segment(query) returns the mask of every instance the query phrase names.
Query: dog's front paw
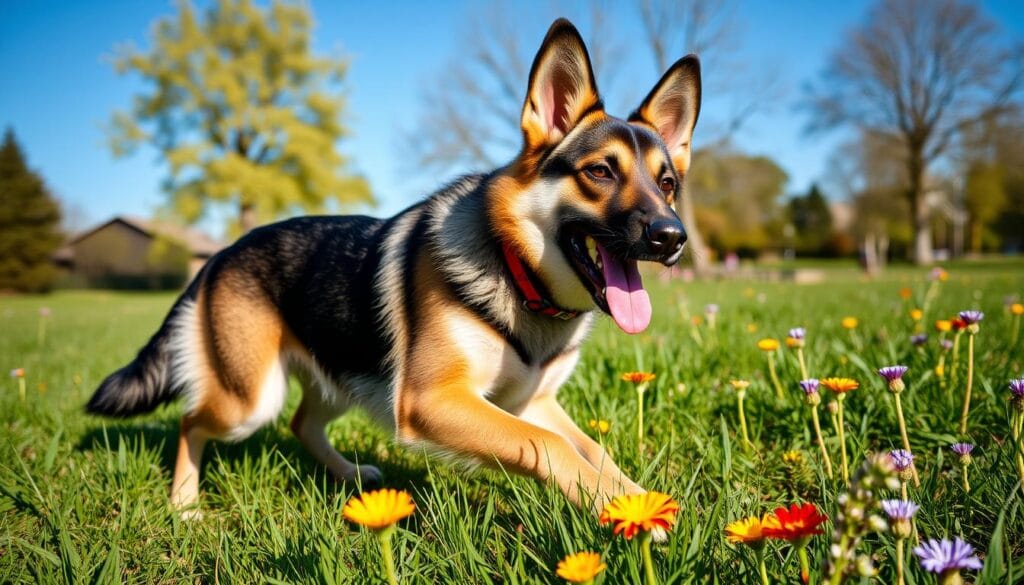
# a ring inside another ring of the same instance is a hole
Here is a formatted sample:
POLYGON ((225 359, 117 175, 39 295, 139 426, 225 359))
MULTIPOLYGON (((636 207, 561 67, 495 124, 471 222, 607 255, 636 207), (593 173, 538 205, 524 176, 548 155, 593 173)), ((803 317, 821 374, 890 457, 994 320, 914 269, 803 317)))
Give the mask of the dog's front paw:
POLYGON ((361 491, 366 491, 380 488, 383 484, 383 474, 379 468, 371 465, 359 465, 356 473, 352 480, 360 486, 361 491))

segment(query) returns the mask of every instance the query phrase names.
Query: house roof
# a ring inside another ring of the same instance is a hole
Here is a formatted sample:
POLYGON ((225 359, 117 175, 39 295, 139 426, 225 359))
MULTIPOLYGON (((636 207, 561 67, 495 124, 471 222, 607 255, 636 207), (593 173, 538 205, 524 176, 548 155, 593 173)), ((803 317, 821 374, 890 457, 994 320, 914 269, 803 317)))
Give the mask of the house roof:
POLYGON ((148 219, 135 216, 124 215, 114 217, 109 220, 82 232, 72 237, 63 248, 56 253, 56 257, 60 258, 73 256, 71 246, 110 225, 116 223, 121 223, 149 237, 153 238, 160 236, 173 240, 185 246, 193 255, 207 257, 211 256, 223 248, 224 244, 201 231, 172 221, 148 219))

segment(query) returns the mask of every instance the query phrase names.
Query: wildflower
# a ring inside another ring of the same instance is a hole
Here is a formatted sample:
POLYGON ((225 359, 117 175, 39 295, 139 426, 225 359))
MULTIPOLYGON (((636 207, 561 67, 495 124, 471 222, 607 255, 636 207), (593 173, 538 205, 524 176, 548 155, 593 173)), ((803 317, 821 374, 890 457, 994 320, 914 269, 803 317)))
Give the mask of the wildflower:
POLYGON ((797 349, 801 347, 803 342, 802 341, 792 337, 787 337, 785 341, 786 347, 792 349, 797 349))
POLYGON ((856 552, 864 536, 872 532, 876 532, 885 528, 885 521, 870 512, 877 504, 877 495, 879 491, 899 487, 890 456, 873 455, 868 457, 852 479, 849 490, 837 499, 838 506, 831 545, 828 550, 830 555, 827 574, 831 585, 840 585, 850 568, 854 567, 862 574, 874 572, 869 559, 857 559, 856 552))
POLYGON ((916 347, 921 347, 927 342, 928 338, 927 334, 920 333, 922 334, 915 334, 910 337, 911 344, 916 347))
POLYGON ((907 287, 903 287, 899 289, 899 296, 904 300, 908 300, 912 295, 912 290, 907 287))
POLYGON ((936 280, 944 282, 948 280, 948 271, 940 267, 936 267, 931 270, 930 275, 931 280, 936 280))
POLYGON ((397 585, 391 542, 391 536, 396 522, 411 515, 416 508, 411 497, 406 491, 391 489, 382 489, 364 493, 347 501, 343 509, 343 516, 348 520, 372 530, 380 542, 383 565, 389 585, 397 585))
POLYGON ((816 437, 821 453, 823 462, 829 479, 833 478, 832 464, 823 440, 818 412, 818 407, 822 401, 818 390, 820 383, 817 379, 810 378, 799 381, 799 385, 805 393, 805 401, 811 409, 812 422, 815 430, 816 437))
POLYGON ((19 392, 19 398, 23 403, 26 398, 26 391, 25 372, 24 368, 15 368, 10 371, 10 376, 18 380, 19 392))
POLYGON ((1009 389, 1014 398, 1020 400, 1024 400, 1024 378, 1019 379, 1010 380, 1008 384, 1009 389))
POLYGON ((719 313, 719 305, 712 303, 705 306, 705 313, 709 315, 713 315, 719 313))
POLYGON ((948 351, 952 349, 955 343, 949 340, 943 340, 940 342, 940 346, 944 351, 948 351))
POLYGON ((893 467, 896 472, 901 484, 901 492, 905 500, 907 497, 907 482, 911 480, 914 476, 914 456, 909 450, 903 449, 896 449, 889 452, 888 458, 893 467))
POLYGON ((779 341, 773 338, 765 338, 757 341, 757 346, 760 350, 764 351, 767 357, 770 378, 776 391, 776 395, 779 400, 783 400, 783 392, 776 371, 774 361, 774 353, 779 347, 779 341))
POLYGON ((746 326, 748 333, 756 333, 758 330, 758 325, 755 323, 750 323, 746 326))
POLYGON ((876 371, 888 384, 889 390, 894 393, 898 393, 905 389, 905 386, 902 377, 908 370, 907 366, 898 365, 896 366, 886 366, 876 371))
POLYGON ((691 322, 695 327, 699 327, 703 322, 703 319, 698 315, 695 315, 691 317, 691 322))
POLYGON ((805 328, 801 327, 791 328, 788 332, 788 337, 802 342, 805 338, 806 332, 805 328))
POLYGON ((975 325, 984 319, 984 313, 976 310, 965 310, 958 313, 959 318, 968 325, 968 329, 971 325, 975 325))
POLYGON ((909 314, 912 320, 916 321, 920 321, 923 317, 924 312, 920 309, 915 308, 911 310, 909 314))
POLYGON ((606 420, 602 419, 598 420, 590 419, 588 425, 591 429, 595 429, 602 435, 607 434, 610 430, 610 422, 606 420))
POLYGON ((1024 429, 1024 378, 1009 381, 1008 386, 1011 393, 1010 404, 1011 402, 1011 430, 1012 446, 1015 453, 1014 458, 1021 484, 1024 485, 1024 445, 1021 445, 1021 439, 1024 429))
POLYGON ((972 464, 973 460, 971 454, 975 446, 969 443, 960 442, 952 444, 950 449, 959 456, 959 461, 961 466, 963 487, 966 492, 970 493, 970 486, 968 476, 968 466, 972 464))
POLYGON ((952 328, 955 331, 960 331, 966 329, 967 325, 966 321, 957 317, 950 319, 952 328))
POLYGON ((819 512, 813 502, 803 504, 793 504, 788 508, 780 507, 775 510, 774 514, 778 522, 777 526, 769 526, 764 529, 765 536, 791 541, 807 540, 811 536, 824 533, 820 526, 829 518, 819 512))
POLYGON ((951 541, 945 538, 940 541, 931 539, 919 546, 914 548, 914 553, 919 557, 922 568, 940 576, 940 584, 945 585, 957 585, 963 582, 959 574, 964 569, 976 570, 982 568, 982 564, 975 554, 971 545, 957 537, 951 541))
POLYGON ((1024 315, 1024 304, 1017 302, 1010 305, 1010 312, 1014 317, 1013 327, 1011 337, 1011 346, 1015 346, 1019 338, 1021 316, 1024 315))
POLYGON ((13 378, 24 378, 25 374, 24 368, 15 368, 10 371, 10 376, 13 378))
POLYGON ((820 380, 821 385, 839 394, 843 394, 856 389, 859 387, 859 383, 852 379, 848 378, 831 377, 820 380))
POLYGON ((951 331, 952 327, 952 322, 949 320, 942 319, 944 320, 936 320, 934 325, 937 332, 947 332, 951 331))
POLYGON ((45 317, 50 317, 52 313, 51 309, 48 307, 44 306, 39 308, 39 313, 40 317, 47 318, 45 317))
POLYGON ((803 456, 801 452, 796 450, 789 450, 791 451, 783 452, 782 459, 785 463, 794 464, 803 463, 803 456))
POLYGON ((890 499, 881 501, 882 508, 888 517, 890 530, 896 538, 896 553, 897 585, 904 585, 904 541, 913 534, 912 518, 920 506, 910 501, 890 499))
POLYGON ((605 506, 599 518, 600 524, 613 523, 613 535, 621 532, 628 541, 639 532, 641 549, 648 585, 656 585, 656 579, 650 549, 651 531, 656 528, 667 531, 673 526, 679 506, 669 495, 659 492, 648 492, 638 495, 619 496, 605 506))
POLYGON ((776 350, 779 348, 779 344, 778 340, 771 338, 765 338, 757 341, 757 347, 761 350, 767 352, 771 352, 776 350))
POLYGON ((968 337, 968 368, 967 381, 961 418, 959 431, 961 435, 967 435, 967 425, 971 400, 971 396, 973 383, 974 359, 974 341, 975 335, 980 331, 979 322, 985 317, 983 312, 972 310, 959 311, 958 317, 967 325, 968 337))
POLYGON ((850 330, 855 329, 858 325, 858 319, 851 316, 846 316, 841 321, 841 326, 846 329, 850 330))
POLYGON ((1024 304, 1018 303, 1013 303, 1010 307, 1011 314, 1017 316, 1024 315, 1024 304))
POLYGON ((731 380, 730 383, 735 390, 739 391, 744 390, 750 386, 750 382, 745 380, 731 380))
POLYGON ((745 417, 744 405, 745 391, 750 385, 749 381, 743 380, 731 380, 730 384, 737 393, 737 400, 738 418, 745 447, 751 445, 749 438, 745 417))
POLYGON ((638 452, 642 452, 644 445, 644 417, 643 398, 650 382, 656 378, 655 373, 643 372, 628 372, 621 375, 621 380, 634 384, 635 391, 637 396, 637 446, 638 452))
POLYGON ((803 352, 805 345, 806 330, 801 327, 789 329, 786 341, 787 347, 796 350, 802 378, 806 379, 809 377, 803 352))
POLYGON ((734 521, 726 526, 725 531, 727 541, 734 544, 745 544, 754 550, 757 559, 762 585, 769 585, 764 559, 765 529, 777 525, 777 519, 772 514, 766 514, 762 517, 751 516, 747 518, 734 521))
POLYGON ((841 451, 841 460, 844 483, 849 480, 847 453, 845 438, 844 421, 844 402, 846 393, 860 387, 857 381, 847 378, 830 377, 820 380, 820 384, 836 393, 837 413, 836 425, 841 451))
POLYGON ((601 562, 601 557, 599 553, 593 552, 580 552, 568 555, 558 562, 556 569, 556 575, 571 583, 590 583, 601 572, 607 568, 605 564, 601 562))

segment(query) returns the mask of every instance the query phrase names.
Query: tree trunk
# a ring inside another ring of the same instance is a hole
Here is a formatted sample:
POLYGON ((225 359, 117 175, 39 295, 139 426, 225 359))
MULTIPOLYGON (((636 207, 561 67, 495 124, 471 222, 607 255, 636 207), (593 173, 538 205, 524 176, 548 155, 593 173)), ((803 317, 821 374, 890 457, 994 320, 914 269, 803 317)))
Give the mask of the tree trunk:
POLYGON ((908 167, 910 183, 907 195, 911 210, 911 218, 914 233, 913 260, 917 265, 929 265, 933 263, 932 237, 928 209, 924 200, 924 164, 920 153, 921 149, 911 146, 912 153, 908 161, 908 167))
POLYGON ((862 244, 864 259, 865 269, 868 275, 875 276, 879 270, 877 251, 875 244, 875 233, 870 231, 865 234, 862 244))
POLYGON ((240 205, 239 224, 243 235, 249 232, 257 226, 256 212, 253 204, 244 203, 240 205))
POLYGON ((706 274, 709 266, 709 260, 707 254, 707 250, 697 224, 692 199, 688 191, 687 185, 684 181, 679 197, 675 204, 676 211, 685 226, 687 237, 687 244, 690 248, 690 255, 692 259, 694 271, 699 275, 706 274))

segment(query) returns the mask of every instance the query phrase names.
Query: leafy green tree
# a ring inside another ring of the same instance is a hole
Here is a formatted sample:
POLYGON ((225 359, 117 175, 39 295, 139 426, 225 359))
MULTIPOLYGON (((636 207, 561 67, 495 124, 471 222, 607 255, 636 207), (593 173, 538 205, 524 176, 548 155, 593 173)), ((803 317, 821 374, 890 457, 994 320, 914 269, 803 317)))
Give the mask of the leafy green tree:
POLYGON ((25 159, 12 130, 7 129, 0 151, 0 290, 15 290, 27 292, 46 291, 51 287, 56 275, 51 256, 61 244, 63 238, 59 230, 60 218, 59 205, 51 196, 40 176, 28 168, 25 159))
POLYGON ((798 238, 798 250, 805 253, 818 254, 822 252, 832 233, 832 218, 827 201, 821 192, 817 184, 812 185, 806 196, 799 196, 791 198, 788 204, 789 219, 796 230, 798 238))
POLYGON ((129 153, 144 142, 156 148, 170 168, 165 185, 174 209, 189 222, 198 220, 212 204, 231 204, 238 209, 238 227, 245 231, 287 213, 324 211, 330 201, 342 204, 373 203, 367 181, 349 172, 349 161, 334 148, 347 131, 341 121, 346 102, 338 90, 346 75, 347 61, 313 56, 310 46, 312 18, 305 6, 275 2, 266 10, 254 6, 249 0, 219 0, 200 18, 187 0, 180 3, 177 16, 159 20, 154 30, 151 49, 146 53, 130 46, 120 48, 113 62, 120 73, 136 73, 149 83, 149 91, 137 96, 130 112, 114 113, 111 146, 116 155, 129 153))
POLYGON ((995 164, 975 164, 968 171, 966 179, 964 204, 969 215, 970 241, 971 250, 976 253, 982 250, 983 236, 992 222, 997 219, 1007 203, 1007 196, 1004 180, 1004 172, 1002 166, 995 164))

